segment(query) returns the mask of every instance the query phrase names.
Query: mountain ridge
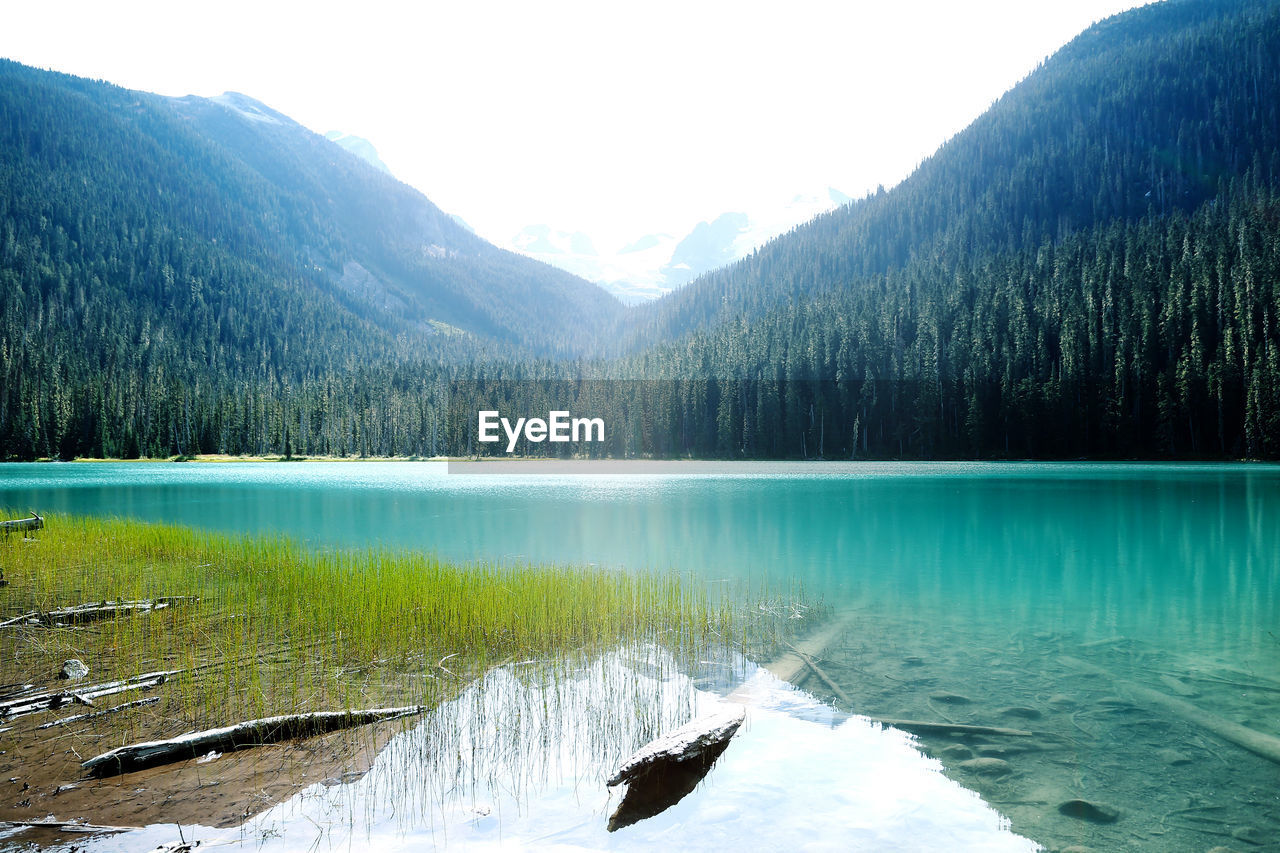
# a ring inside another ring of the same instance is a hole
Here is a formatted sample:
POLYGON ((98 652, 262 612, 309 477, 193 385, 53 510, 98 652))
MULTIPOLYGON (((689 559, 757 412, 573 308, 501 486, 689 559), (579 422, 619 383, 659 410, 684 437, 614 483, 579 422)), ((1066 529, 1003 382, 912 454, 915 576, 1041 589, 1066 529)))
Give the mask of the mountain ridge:
POLYGON ((441 394, 453 380, 661 379, 671 384, 659 395, 643 383, 619 384, 605 396, 622 432, 619 453, 744 458, 1277 458, 1280 446, 1280 0, 1183 0, 1144 7, 1101 22, 1065 46, 897 185, 824 214, 654 303, 626 310, 589 283, 486 244, 420 195, 343 149, 243 95, 172 100, 0 62, 0 456, 13 457, 209 452, 436 453, 451 431, 441 394))
MULTIPOLYGON (((1146 68, 1127 60, 1137 44, 1152 53, 1157 66, 1175 64, 1177 52, 1197 43, 1196 35, 1232 19, 1276 17, 1277 3, 1245 0, 1171 0, 1122 13, 1091 26, 1053 55, 929 157, 900 184, 821 215, 765 245, 750 256, 708 274, 663 299, 640 307, 628 348, 636 349, 736 315, 752 316, 769 306, 901 266, 912 254, 928 250, 939 241, 963 243, 971 248, 1010 247, 1114 218, 1137 219, 1153 205, 1186 210, 1203 201, 1217 185, 1193 183, 1187 169, 1171 168, 1165 152, 1151 150, 1153 143, 1177 142, 1180 129, 1170 123, 1190 111, 1186 101, 1212 116, 1214 91, 1200 89, 1200 77, 1145 81, 1146 68), (1171 115, 1150 115, 1134 91, 1147 91, 1146 100, 1177 102, 1183 108, 1171 115), (1096 151, 1084 144, 1088 128, 1110 141, 1110 151, 1096 151), (1089 175, 1105 175, 1123 185, 1085 187, 1082 183, 1089 175), (1117 134, 1129 113, 1140 118, 1131 140, 1117 134), (1146 176, 1135 164, 1151 160, 1146 176), (796 254, 804 255, 805 264, 793 263, 796 254), (1088 122, 1080 132, 1074 122, 1088 122)), ((1232 157, 1256 149, 1258 133, 1270 140, 1276 129, 1247 116, 1230 116, 1233 126, 1200 127, 1202 139, 1218 147, 1198 152, 1229 175, 1242 171, 1232 157)), ((1258 70, 1274 86, 1273 67, 1258 70)), ((1229 55, 1212 57, 1220 65, 1233 63, 1229 55)), ((1182 57, 1183 62, 1207 63, 1206 57, 1182 57)), ((1266 30, 1253 21, 1254 33, 1266 30)))

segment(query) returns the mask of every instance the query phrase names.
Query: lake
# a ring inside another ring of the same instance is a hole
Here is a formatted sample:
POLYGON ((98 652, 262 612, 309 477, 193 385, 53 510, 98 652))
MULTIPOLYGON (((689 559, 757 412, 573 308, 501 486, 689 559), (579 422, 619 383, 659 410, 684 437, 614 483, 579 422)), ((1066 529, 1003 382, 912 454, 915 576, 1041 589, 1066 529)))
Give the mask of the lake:
MULTIPOLYGON (((453 559, 597 564, 622 569, 674 569, 714 582, 745 579, 777 590, 802 585, 806 595, 855 616, 854 630, 823 655, 826 672, 854 701, 857 715, 1029 729, 1036 738, 921 737, 917 747, 942 761, 946 775, 1012 820, 1013 829, 1053 849, 1076 843, 1106 849, 1206 850, 1216 845, 1280 843, 1280 767, 1217 736, 1179 711, 1176 701, 1273 737, 1280 729, 1280 467, 1255 465, 884 463, 736 464, 683 463, 630 473, 493 476, 452 474, 442 462, 351 462, 272 463, 90 463, 10 464, 0 467, 0 505, 14 510, 122 516, 235 532, 279 532, 323 549, 372 544, 431 550, 453 559), (1098 812, 1069 804, 1077 799, 1103 808, 1098 812), (1151 702, 1150 690, 1176 702, 1151 702)), ((804 686, 820 699, 833 698, 816 678, 804 686)))

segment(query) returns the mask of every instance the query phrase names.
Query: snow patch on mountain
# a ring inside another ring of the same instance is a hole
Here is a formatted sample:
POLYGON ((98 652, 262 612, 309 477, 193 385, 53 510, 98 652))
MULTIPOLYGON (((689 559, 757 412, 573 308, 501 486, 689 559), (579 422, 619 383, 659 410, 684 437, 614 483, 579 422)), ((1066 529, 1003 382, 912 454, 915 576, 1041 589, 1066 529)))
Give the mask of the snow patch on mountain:
POLYGON ((593 281, 629 305, 657 298, 693 280, 700 275, 740 259, 771 240, 825 212, 853 201, 850 197, 831 187, 814 192, 798 194, 777 204, 762 204, 744 212, 728 212, 699 223, 681 237, 665 233, 646 234, 612 249, 598 250, 596 241, 584 232, 560 230, 545 224, 527 226, 509 240, 506 247, 593 281))
POLYGON ((332 130, 325 134, 325 138, 333 142, 359 157, 366 162, 388 175, 394 175, 380 158, 374 145, 367 139, 340 131, 332 130))
POLYGON ((207 99, 224 107, 251 121, 270 124, 283 124, 279 116, 263 104, 247 96, 234 92, 225 92, 220 95, 207 99))

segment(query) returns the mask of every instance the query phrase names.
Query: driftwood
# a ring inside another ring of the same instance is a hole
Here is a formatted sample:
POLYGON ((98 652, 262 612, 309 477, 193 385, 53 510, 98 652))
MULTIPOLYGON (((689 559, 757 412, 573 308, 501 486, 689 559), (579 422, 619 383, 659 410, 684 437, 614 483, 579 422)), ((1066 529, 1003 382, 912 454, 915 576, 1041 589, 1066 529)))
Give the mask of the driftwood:
POLYGON ((824 672, 810 655, 791 644, 785 643, 806 665, 813 674, 819 677, 834 694, 852 708, 854 704, 852 699, 824 672))
POLYGON ((42 529, 44 525, 44 519, 32 510, 31 517, 14 520, 0 521, 0 533, 7 534, 15 532, 24 532, 42 529))
POLYGON ((627 788, 617 808, 609 819, 607 830, 611 832, 660 813, 678 802, 698 785, 724 750, 745 719, 745 708, 740 705, 732 705, 716 713, 697 719, 647 744, 627 759, 606 783, 609 788, 626 782, 627 788))
POLYGON ((82 685, 73 690, 48 692, 0 702, 0 720, 39 711, 56 709, 74 703, 92 706, 94 699, 138 689, 144 689, 162 684, 171 676, 183 670, 170 670, 146 673, 127 679, 92 685, 82 685))
POLYGON ((606 783, 609 787, 632 782, 653 768, 667 762, 679 762, 697 758, 707 750, 725 742, 734 735, 745 718, 745 708, 740 705, 734 705, 714 714, 696 719, 667 734, 652 741, 628 758, 606 783))
POLYGON ((418 714, 425 710, 423 705, 355 711, 318 712, 279 716, 248 721, 229 726, 185 734, 171 739, 145 742, 120 747, 84 761, 81 766, 90 777, 107 777, 198 757, 211 751, 226 752, 297 738, 308 737, 362 725, 418 714))
POLYGON ((856 614, 850 611, 832 619, 820 630, 808 636, 794 646, 790 646, 792 651, 767 664, 765 668, 782 681, 793 681, 809 667, 801 655, 813 656, 820 653, 835 642, 853 626, 856 620, 856 614))
POLYGON ((1162 708, 1189 722, 1199 726, 1248 751, 1280 764, 1280 738, 1252 729, 1209 712, 1183 699, 1177 698, 1139 684, 1118 678, 1103 668, 1068 656, 1062 656, 1062 662, 1080 670, 1108 678, 1117 686, 1137 698, 1162 708))
POLYGON ((954 734, 1017 737, 1034 737, 1034 733, 1026 730, 980 725, 959 724, 874 717, 865 717, 874 722, 919 734, 954 734))
MULTIPOLYGON (((830 678, 813 657, 851 627, 856 615, 848 613, 817 634, 805 640, 802 644, 805 648, 786 643, 791 652, 768 666, 775 675, 795 683, 799 681, 803 675, 814 674, 839 698, 852 709, 855 704, 851 697, 830 678)), ((865 717, 875 722, 919 734, 953 734, 1016 737, 1032 737, 1035 733, 1025 730, 1001 727, 886 718, 865 717)))
POLYGON ((179 603, 198 601, 194 596, 172 596, 153 599, 126 601, 88 603, 46 612, 34 611, 0 622, 0 628, 31 625, 51 627, 62 627, 99 621, 119 616, 162 610, 179 603))
POLYGON ((121 833, 137 831, 142 827, 102 825, 89 824, 70 821, 59 821, 55 819, 45 819, 47 820, 30 821, 14 820, 0 821, 0 828, 14 827, 33 828, 45 828, 66 833, 121 833))
POLYGON ((160 702, 160 697, 154 696, 123 703, 100 711, 70 716, 39 725, 36 729, 43 730, 77 722, 81 722, 106 716, 129 709, 154 704, 160 702))

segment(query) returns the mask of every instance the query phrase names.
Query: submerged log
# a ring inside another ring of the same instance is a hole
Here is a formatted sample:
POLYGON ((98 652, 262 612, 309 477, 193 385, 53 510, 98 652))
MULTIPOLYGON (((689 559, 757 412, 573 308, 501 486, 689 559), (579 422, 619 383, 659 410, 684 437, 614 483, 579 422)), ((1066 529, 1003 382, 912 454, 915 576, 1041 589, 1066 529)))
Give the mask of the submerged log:
POLYGON ((993 726, 898 719, 874 717, 865 717, 871 721, 917 734, 950 734, 1019 737, 1034 737, 1035 733, 1025 730, 993 726))
POLYGON ((43 828, 65 833, 83 833, 92 834, 115 833, 124 833, 138 831, 143 827, 88 824, 74 821, 60 821, 56 819, 45 819, 28 821, 20 820, 10 820, 0 821, 0 828, 43 828))
POLYGON ((1248 751, 1280 764, 1280 738, 1252 729, 1209 712, 1187 701, 1117 677, 1101 667, 1067 656, 1062 656, 1062 662, 1082 671, 1109 678, 1113 684, 1129 693, 1136 698, 1162 708, 1190 723, 1197 725, 1248 751))
POLYGON ((0 533, 7 534, 14 532, 24 532, 42 529, 44 525, 44 519, 32 510, 31 516, 23 519, 0 521, 0 533))
POLYGON ((608 828, 611 832, 657 814, 674 805, 695 788, 724 750, 745 719, 745 706, 733 705, 711 715, 697 719, 651 742, 629 757, 605 784, 610 788, 626 782, 627 788, 619 805, 609 819, 608 828))
POLYGON ((92 706, 95 699, 133 690, 144 689, 161 685, 171 676, 183 670, 168 670, 146 673, 127 679, 91 685, 80 685, 73 691, 52 691, 40 694, 24 696, 0 702, 0 719, 5 719, 39 711, 56 709, 72 703, 92 706))
POLYGON ((801 655, 811 656, 820 654, 827 648, 832 645, 854 626, 858 615, 854 611, 849 611, 842 614, 833 614, 831 620, 820 629, 806 637, 795 645, 788 644, 792 650, 764 667, 782 681, 795 681, 801 673, 809 669, 809 665, 801 655))
POLYGON ((822 680, 833 693, 850 707, 854 705, 853 700, 827 674, 810 655, 790 643, 785 644, 803 661, 811 672, 822 680))
POLYGON ((42 730, 103 717, 130 709, 154 704, 160 702, 160 697, 154 696, 126 702, 100 711, 76 715, 55 720, 37 726, 37 730, 42 730))
MULTIPOLYGON (((790 652, 766 666, 768 670, 781 679, 797 683, 802 675, 811 673, 823 681, 830 690, 851 708, 855 707, 854 701, 821 667, 814 658, 851 628, 856 620, 856 613, 847 612, 834 620, 821 631, 806 638, 799 646, 786 642, 790 652)), ((950 734, 1013 737, 1034 737, 1031 731, 1004 727, 888 718, 865 717, 872 721, 918 734, 950 734)), ((729 699, 744 698, 738 692, 729 699)))
POLYGON ((170 596, 151 599, 110 602, 98 602, 82 604, 46 612, 33 611, 0 623, 0 627, 34 625, 52 627, 63 627, 100 621, 118 616, 132 615, 166 609, 176 604, 199 601, 197 596, 170 596))
POLYGON ((89 759, 81 764, 88 776, 101 778, 195 758, 212 751, 227 752, 293 739, 309 737, 358 726, 419 714, 425 710, 424 705, 351 711, 318 712, 279 716, 248 721, 229 726, 185 734, 174 738, 127 745, 89 759))

